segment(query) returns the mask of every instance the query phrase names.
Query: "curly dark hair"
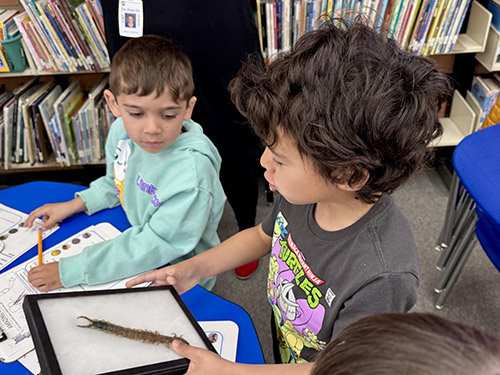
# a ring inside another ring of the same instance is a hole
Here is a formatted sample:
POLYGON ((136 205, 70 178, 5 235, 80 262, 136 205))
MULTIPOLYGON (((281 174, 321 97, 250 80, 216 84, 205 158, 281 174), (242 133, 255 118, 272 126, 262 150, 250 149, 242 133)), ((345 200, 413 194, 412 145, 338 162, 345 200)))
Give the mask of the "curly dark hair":
POLYGON ((341 19, 328 20, 319 29, 303 35, 289 52, 265 67, 258 59, 250 57, 230 85, 232 100, 240 111, 249 121, 257 135, 268 145, 272 146, 277 140, 279 129, 296 141, 300 155, 310 158, 324 179, 333 183, 347 182, 351 187, 362 183, 368 171, 368 179, 356 197, 367 203, 374 203, 381 193, 391 193, 419 169, 423 166, 429 151, 428 144, 443 133, 438 118, 439 108, 450 96, 452 90, 448 76, 438 72, 432 60, 403 51, 395 41, 369 26, 365 18, 359 16, 348 22, 341 19))

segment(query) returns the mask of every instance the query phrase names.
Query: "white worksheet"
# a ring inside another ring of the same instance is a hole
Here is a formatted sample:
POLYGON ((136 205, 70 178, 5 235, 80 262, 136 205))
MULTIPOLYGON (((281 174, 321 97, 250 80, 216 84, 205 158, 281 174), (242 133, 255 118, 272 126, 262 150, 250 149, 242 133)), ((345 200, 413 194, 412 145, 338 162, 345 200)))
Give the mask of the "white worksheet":
POLYGON ((208 338, 220 356, 225 359, 235 363, 239 328, 237 324, 234 321, 202 321, 198 322, 206 334, 208 338))
MULTIPOLYGON (((43 224, 40 219, 35 219, 32 228, 24 228, 24 223, 28 215, 24 213, 4 205, 0 204, 0 241, 4 245, 0 244, 0 271, 38 243, 38 234, 39 230, 43 224)), ((41 233, 44 239, 60 227, 54 227, 41 233)))
MULTIPOLYGON (((28 282, 27 278, 28 270, 37 265, 38 257, 36 256, 0 275, 0 329, 7 334, 7 340, 0 342, 0 360, 4 362, 11 362, 17 360, 34 348, 31 337, 22 307, 25 294, 37 294, 41 293, 28 282)), ((96 243, 111 239, 119 235, 120 231, 108 223, 102 223, 89 227, 43 252, 43 264, 56 261, 61 258, 81 253, 84 248, 96 243)), ((66 292, 107 289, 124 288, 127 279, 93 286, 81 285, 70 288, 57 289, 50 292, 66 292)))

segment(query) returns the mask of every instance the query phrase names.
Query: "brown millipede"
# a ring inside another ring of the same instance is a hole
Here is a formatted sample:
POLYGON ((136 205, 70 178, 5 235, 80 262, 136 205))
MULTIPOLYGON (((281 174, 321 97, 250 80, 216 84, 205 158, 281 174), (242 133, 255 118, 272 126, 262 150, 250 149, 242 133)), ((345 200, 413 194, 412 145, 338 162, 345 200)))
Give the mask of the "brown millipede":
POLYGON ((106 333, 127 338, 133 340, 140 341, 151 344, 165 345, 168 349, 175 338, 189 344, 182 336, 178 336, 174 334, 171 336, 161 335, 159 332, 125 327, 108 322, 104 320, 91 319, 85 316, 80 316, 77 319, 81 318, 86 319, 90 323, 86 325, 77 325, 78 327, 95 329, 106 333))

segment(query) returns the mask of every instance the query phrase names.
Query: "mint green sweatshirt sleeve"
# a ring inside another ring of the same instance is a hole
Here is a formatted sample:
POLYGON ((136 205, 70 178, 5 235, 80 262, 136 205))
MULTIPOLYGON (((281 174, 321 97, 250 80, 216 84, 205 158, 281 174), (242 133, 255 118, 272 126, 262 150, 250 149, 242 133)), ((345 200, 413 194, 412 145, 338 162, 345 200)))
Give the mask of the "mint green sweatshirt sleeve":
POLYGON ((94 285, 131 276, 154 269, 174 260, 178 262, 206 249, 208 244, 199 243, 202 232, 201 228, 205 228, 210 218, 210 208, 212 204, 212 194, 202 189, 196 188, 177 194, 166 201, 144 225, 131 227, 114 239, 93 245, 83 250, 81 254, 61 259, 59 267, 61 281, 65 288, 80 284, 94 285))

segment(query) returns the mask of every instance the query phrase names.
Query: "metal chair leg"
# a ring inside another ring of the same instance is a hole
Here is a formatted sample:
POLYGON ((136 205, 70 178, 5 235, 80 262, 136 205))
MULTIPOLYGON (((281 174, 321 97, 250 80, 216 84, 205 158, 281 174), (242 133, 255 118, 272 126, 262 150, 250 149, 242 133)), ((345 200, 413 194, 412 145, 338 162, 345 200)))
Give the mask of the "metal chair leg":
POLYGON ((436 265, 438 270, 442 270, 446 268, 448 262, 452 255, 455 250, 456 244, 463 232, 466 225, 470 223, 471 219, 475 217, 475 204, 472 200, 467 199, 467 200, 471 206, 469 206, 468 211, 463 210, 455 228, 453 230, 453 234, 451 238, 451 242, 443 249, 436 265))
POLYGON ((459 179, 455 172, 454 172, 452 177, 446 212, 443 227, 437 242, 436 250, 440 251, 449 244, 452 232, 452 225, 454 221, 454 213, 457 202, 457 199, 459 187, 459 179))
POLYGON ((464 266, 474 247, 478 242, 478 241, 474 234, 469 240, 467 245, 449 280, 448 283, 444 289, 439 295, 436 301, 435 306, 436 309, 443 309, 444 305, 464 266))
POLYGON ((449 259, 444 269, 438 284, 435 289, 436 293, 441 293, 445 289, 448 284, 449 280, 455 269, 466 247, 470 240, 470 238, 474 236, 475 224, 477 221, 477 217, 474 210, 471 214, 472 215, 468 215, 468 221, 467 219, 464 226, 464 230, 457 234, 456 239, 456 244, 452 247, 450 246, 451 250, 449 259))

